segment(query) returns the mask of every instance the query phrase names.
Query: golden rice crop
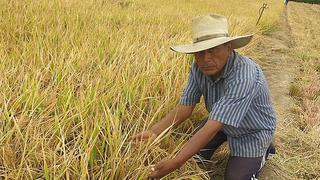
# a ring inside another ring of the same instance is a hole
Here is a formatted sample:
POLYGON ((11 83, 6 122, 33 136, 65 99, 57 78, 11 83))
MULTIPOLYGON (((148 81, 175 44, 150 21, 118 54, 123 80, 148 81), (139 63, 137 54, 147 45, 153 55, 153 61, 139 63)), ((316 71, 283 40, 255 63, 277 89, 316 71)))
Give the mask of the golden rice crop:
MULTIPOLYGON (((215 12, 228 16, 230 21, 230 31, 232 35, 255 33, 259 35, 273 30, 283 5, 276 0, 269 0, 269 8, 263 16, 259 26, 255 26, 262 0, 238 0, 232 1, 214 0, 162 1, 134 0, 46 0, 42 1, 22 0, 16 1, 0 0, 0 128, 0 177, 11 179, 81 179, 91 178, 126 179, 144 179, 149 172, 148 167, 163 158, 174 156, 189 135, 185 134, 169 139, 170 132, 154 142, 136 143, 130 141, 129 137, 135 133, 149 127, 152 123, 157 121, 171 108, 176 104, 184 84, 192 57, 169 52, 168 46, 191 41, 190 23, 193 16, 215 12)), ((207 177, 191 159, 185 166, 170 175, 170 177, 191 178, 207 177)), ((254 43, 241 51, 253 53, 252 49, 259 39, 255 38, 254 43)))

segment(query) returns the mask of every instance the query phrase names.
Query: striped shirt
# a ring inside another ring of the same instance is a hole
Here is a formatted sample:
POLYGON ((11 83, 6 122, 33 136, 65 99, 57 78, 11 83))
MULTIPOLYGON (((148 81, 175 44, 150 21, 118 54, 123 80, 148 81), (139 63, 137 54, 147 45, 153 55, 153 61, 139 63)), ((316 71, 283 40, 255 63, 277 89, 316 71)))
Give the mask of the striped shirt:
POLYGON ((215 120, 220 122, 224 125, 222 129, 227 136, 231 156, 246 157, 260 157, 264 155, 272 140, 275 129, 276 117, 273 109, 269 92, 266 80, 261 69, 257 64, 247 57, 241 55, 233 51, 220 75, 218 79, 212 79, 211 77, 204 75, 195 63, 192 64, 188 82, 181 96, 179 104, 184 105, 189 105, 193 106, 200 102, 201 95, 204 97, 206 108, 209 114, 209 120, 215 120))

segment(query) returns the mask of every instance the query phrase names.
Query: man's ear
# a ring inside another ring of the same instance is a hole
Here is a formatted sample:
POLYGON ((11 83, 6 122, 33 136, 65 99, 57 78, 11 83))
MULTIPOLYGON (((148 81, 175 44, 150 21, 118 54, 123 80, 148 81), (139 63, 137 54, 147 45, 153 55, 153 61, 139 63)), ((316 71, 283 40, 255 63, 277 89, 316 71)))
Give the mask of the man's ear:
POLYGON ((233 50, 232 45, 232 44, 233 43, 229 42, 226 44, 228 53, 231 54, 232 50, 233 50))

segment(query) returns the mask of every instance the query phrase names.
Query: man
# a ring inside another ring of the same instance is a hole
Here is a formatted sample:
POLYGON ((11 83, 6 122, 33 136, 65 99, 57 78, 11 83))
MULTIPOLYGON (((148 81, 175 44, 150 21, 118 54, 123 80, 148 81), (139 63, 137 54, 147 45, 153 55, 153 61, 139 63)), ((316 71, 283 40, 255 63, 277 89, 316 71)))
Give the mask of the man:
POLYGON ((250 42, 252 35, 232 37, 228 37, 227 21, 226 17, 218 15, 207 15, 194 18, 192 24, 193 40, 193 44, 170 47, 173 51, 190 54, 194 54, 195 60, 191 67, 188 82, 181 97, 179 104, 160 121, 153 126, 148 130, 133 136, 133 138, 142 140, 150 138, 154 138, 171 125, 173 124, 178 125, 190 116, 196 104, 200 101, 200 96, 204 97, 206 108, 209 114, 208 120, 189 140, 175 158, 162 161, 155 166, 149 178, 160 178, 168 174, 181 166, 190 158, 197 153, 204 159, 210 159, 215 150, 227 139, 230 151, 230 155, 225 173, 225 180, 245 180, 257 178, 259 172, 264 163, 265 159, 270 152, 275 150, 271 144, 275 129, 275 114, 271 102, 266 80, 259 66, 254 62, 248 58, 239 54, 233 50, 245 46, 250 42))

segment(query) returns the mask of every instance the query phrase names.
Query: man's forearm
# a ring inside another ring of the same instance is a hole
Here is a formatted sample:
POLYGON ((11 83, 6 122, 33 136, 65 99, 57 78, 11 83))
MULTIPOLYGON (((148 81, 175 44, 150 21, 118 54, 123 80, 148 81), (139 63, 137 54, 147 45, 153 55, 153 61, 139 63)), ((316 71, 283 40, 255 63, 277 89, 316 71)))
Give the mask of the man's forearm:
POLYGON ((209 143, 209 142, 216 134, 222 127, 222 124, 219 122, 212 120, 208 120, 208 122, 191 138, 189 140, 178 154, 175 159, 180 165, 184 164, 185 162, 195 154, 199 152, 203 147, 209 143))
POLYGON ((178 105, 178 106, 171 111, 159 122, 154 125, 150 128, 152 131, 158 135, 171 125, 173 124, 176 125, 180 124, 182 122, 187 119, 191 115, 193 108, 194 107, 184 107, 184 108, 178 105))

